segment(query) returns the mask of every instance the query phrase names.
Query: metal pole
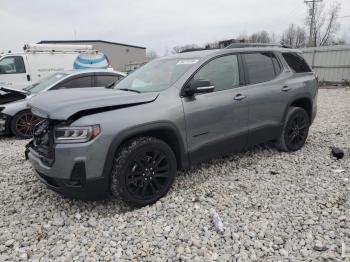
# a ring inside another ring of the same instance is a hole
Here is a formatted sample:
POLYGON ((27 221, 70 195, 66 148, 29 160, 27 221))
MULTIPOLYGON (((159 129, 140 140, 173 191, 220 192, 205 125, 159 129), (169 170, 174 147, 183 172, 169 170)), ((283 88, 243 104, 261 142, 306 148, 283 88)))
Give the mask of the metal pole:
POLYGON ((312 6, 309 12, 310 12, 311 19, 310 23, 309 42, 309 47, 317 46, 316 45, 316 39, 314 39, 315 19, 315 14, 316 2, 320 2, 323 0, 312 0, 310 1, 304 1, 306 4, 311 3, 312 3, 312 6))

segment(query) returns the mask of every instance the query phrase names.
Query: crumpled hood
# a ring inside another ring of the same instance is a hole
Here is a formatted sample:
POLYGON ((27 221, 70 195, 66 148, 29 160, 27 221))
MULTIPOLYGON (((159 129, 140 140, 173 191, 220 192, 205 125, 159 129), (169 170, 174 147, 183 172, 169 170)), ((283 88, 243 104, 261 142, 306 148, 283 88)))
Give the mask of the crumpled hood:
POLYGON ((0 86, 0 105, 2 105, 16 102, 17 101, 22 100, 24 99, 30 95, 27 91, 23 90, 18 90, 13 88, 9 88, 0 86))
POLYGON ((120 91, 115 89, 99 88, 79 88, 75 89, 59 90, 44 92, 39 94, 30 99, 29 100, 28 104, 33 114, 44 118, 48 118, 56 120, 72 120, 77 119, 82 116, 132 106, 152 102, 158 97, 158 93, 140 93, 140 94, 127 91, 120 91))
POLYGON ((5 92, 3 93, 7 93, 20 94, 26 96, 30 94, 31 93, 25 90, 22 90, 9 87, 0 86, 0 91, 5 92))

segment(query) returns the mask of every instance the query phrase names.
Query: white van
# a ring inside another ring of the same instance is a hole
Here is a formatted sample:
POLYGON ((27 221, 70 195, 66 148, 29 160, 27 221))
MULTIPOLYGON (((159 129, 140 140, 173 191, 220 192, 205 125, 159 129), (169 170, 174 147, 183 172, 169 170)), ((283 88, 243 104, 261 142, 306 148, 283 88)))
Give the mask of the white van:
POLYGON ((56 72, 77 69, 106 69, 111 68, 108 59, 105 54, 101 53, 93 49, 91 45, 68 45, 46 44, 25 44, 23 53, 8 53, 0 56, 0 86, 9 87, 17 89, 22 89, 48 75, 56 72))

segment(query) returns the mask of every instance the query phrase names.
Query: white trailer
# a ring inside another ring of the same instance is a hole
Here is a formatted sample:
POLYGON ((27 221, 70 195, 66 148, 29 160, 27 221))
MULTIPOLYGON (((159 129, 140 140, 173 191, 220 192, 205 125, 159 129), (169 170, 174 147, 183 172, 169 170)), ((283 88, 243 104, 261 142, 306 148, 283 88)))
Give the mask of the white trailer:
POLYGON ((68 45, 46 44, 25 44, 23 53, 9 53, 0 56, 0 86, 10 87, 18 89, 22 89, 48 75, 56 72, 75 69, 84 69, 99 68, 103 69, 110 68, 110 66, 107 56, 93 49, 91 45, 68 45))

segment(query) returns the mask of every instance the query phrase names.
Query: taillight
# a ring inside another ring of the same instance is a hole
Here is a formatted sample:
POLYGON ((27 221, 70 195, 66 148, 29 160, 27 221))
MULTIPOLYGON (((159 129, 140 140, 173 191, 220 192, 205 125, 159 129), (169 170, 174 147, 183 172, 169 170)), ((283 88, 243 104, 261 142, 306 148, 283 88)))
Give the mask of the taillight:
POLYGON ((315 78, 318 83, 319 83, 319 78, 317 74, 315 72, 314 74, 315 78))

